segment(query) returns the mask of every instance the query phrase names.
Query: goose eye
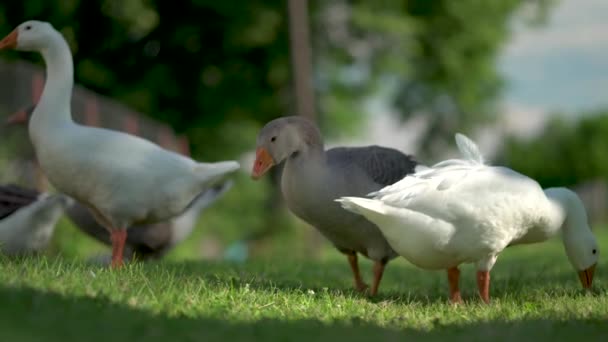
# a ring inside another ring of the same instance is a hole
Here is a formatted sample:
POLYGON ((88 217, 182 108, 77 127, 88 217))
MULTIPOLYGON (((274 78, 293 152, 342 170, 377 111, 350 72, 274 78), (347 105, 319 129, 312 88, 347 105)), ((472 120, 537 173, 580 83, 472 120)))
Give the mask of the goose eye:
POLYGON ((275 142, 276 140, 276 136, 274 136, 271 138, 271 142, 275 142))
POLYGON ((30 30, 32 28, 31 25, 27 25, 25 28, 25 30, 30 30))
POLYGON ((598 252, 597 251, 596 249, 593 249, 592 252, 594 255, 598 252))

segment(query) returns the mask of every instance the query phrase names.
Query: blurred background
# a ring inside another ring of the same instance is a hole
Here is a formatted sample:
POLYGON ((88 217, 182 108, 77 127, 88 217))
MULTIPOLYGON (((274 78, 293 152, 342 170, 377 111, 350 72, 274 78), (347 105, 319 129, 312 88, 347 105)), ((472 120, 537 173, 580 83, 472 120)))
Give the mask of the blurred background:
MULTIPOLYGON (((77 122, 134 133, 202 161, 237 159, 244 165, 233 188, 201 216, 194 234, 167 256, 171 259, 232 259, 287 257, 324 257, 328 243, 312 229, 285 210, 276 186, 277 173, 254 183, 249 176, 257 132, 269 120, 284 115, 304 115, 316 121, 325 135, 327 146, 376 144, 394 147, 414 155, 421 163, 432 164, 454 154, 453 137, 458 130, 477 140, 483 152, 494 164, 505 165, 536 179, 544 186, 569 186, 583 196, 593 223, 605 223, 608 169, 608 71, 607 1, 603 0, 433 0, 333 0, 170 1, 150 0, 30 0, 0 2, 0 36, 8 34, 15 26, 28 19, 49 21, 66 36, 74 55, 76 85, 72 111, 77 122)), ((39 55, 4 51, 0 56, 0 119, 36 103, 44 82, 44 67, 39 55)), ((25 127, 0 127, 0 183, 13 183, 52 191, 36 164, 25 127)), ((106 248, 76 230, 66 218, 61 220, 49 252, 85 258, 106 248)))

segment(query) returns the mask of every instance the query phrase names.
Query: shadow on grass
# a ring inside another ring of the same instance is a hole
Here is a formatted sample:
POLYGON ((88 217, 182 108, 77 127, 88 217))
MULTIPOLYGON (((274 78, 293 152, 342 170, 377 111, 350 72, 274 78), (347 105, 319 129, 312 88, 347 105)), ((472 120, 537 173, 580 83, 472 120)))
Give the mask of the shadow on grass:
POLYGON ((26 288, 0 287, 0 340, 7 341, 146 341, 328 341, 401 341, 405 338, 423 338, 427 341, 442 340, 460 340, 464 341, 487 340, 570 340, 583 337, 587 340, 604 337, 608 330, 605 321, 593 319, 560 321, 556 320, 532 320, 508 322, 493 321, 464 325, 441 325, 427 331, 408 329, 390 329, 359 321, 326 324, 315 320, 299 320, 289 321, 266 319, 253 322, 233 322, 212 318, 169 317, 161 314, 155 314, 110 302, 103 298, 72 297, 26 288))

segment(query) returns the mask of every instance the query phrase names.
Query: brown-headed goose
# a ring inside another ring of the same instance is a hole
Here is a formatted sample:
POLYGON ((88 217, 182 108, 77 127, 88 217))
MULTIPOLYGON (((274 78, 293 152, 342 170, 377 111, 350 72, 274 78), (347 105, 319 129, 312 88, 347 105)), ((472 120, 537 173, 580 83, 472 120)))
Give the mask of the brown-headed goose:
POLYGON ((357 259, 357 252, 374 261, 374 280, 370 291, 371 295, 376 295, 386 262, 397 256, 378 228, 364 217, 343 209, 334 200, 343 196, 363 196, 400 180, 406 175, 415 171, 417 163, 412 157, 393 149, 376 146, 358 147, 342 147, 325 150, 321 135, 315 124, 302 117, 290 116, 276 119, 266 124, 257 137, 256 159, 252 171, 252 178, 257 179, 275 165, 285 162, 281 180, 281 189, 288 207, 297 216, 313 226, 332 242, 338 250, 347 255, 353 273, 356 290, 362 291, 367 288, 360 275, 357 259))
POLYGON ((41 53, 46 65, 46 81, 42 94, 29 123, 29 133, 39 164, 52 185, 60 191, 86 205, 100 224, 109 230, 113 247, 112 256, 112 267, 123 265, 123 250, 127 235, 127 228, 138 224, 151 223, 167 220, 183 212, 197 195, 222 181, 228 174, 237 170, 241 166, 235 160, 213 163, 200 163, 184 156, 164 149, 150 141, 125 133, 101 128, 84 126, 73 121, 70 108, 73 85, 73 63, 71 51, 64 37, 47 22, 27 21, 18 26, 0 42, 0 49, 14 49, 22 51, 32 51, 41 53))

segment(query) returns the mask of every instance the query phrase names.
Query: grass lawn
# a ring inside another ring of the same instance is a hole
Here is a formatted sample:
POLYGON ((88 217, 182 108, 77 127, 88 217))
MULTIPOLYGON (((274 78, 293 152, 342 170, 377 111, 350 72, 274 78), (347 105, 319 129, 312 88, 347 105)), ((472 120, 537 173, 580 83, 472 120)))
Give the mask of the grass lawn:
MULTIPOLYGON (((501 255, 492 273, 491 305, 483 305, 477 297, 473 266, 462 266, 461 286, 466 304, 455 307, 447 303, 447 280, 444 272, 432 272, 416 269, 400 258, 390 263, 377 298, 370 299, 351 291, 351 275, 345 259, 335 251, 322 260, 303 260, 287 256, 270 260, 257 260, 243 264, 201 261, 165 261, 161 263, 135 264, 118 271, 90 265, 76 259, 43 256, 23 259, 0 258, 0 341, 194 341, 235 340, 286 341, 339 340, 356 341, 403 340, 407 337, 434 340, 572 340, 579 338, 584 341, 605 340, 608 336, 608 263, 604 256, 597 268, 594 293, 583 293, 577 277, 567 260, 560 239, 548 243, 512 248, 501 255)), ((605 254, 608 249, 608 228, 596 229, 605 254)), ((365 277, 371 279, 371 263, 365 260, 362 264, 365 277)))

